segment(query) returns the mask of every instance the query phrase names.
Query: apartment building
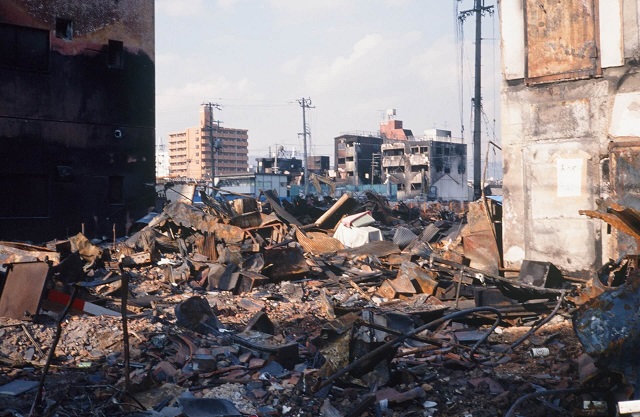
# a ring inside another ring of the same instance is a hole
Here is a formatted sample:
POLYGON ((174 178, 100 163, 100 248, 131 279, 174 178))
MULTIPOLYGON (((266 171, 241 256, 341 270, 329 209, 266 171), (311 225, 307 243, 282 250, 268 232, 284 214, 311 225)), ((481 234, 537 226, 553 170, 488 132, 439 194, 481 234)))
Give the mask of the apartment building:
POLYGON ((382 167, 385 178, 389 181, 398 185, 398 198, 409 198, 421 195, 429 196, 433 199, 448 201, 454 200, 465 201, 469 200, 469 191, 466 168, 467 162, 467 144, 440 140, 412 140, 410 141, 401 141, 389 142, 382 145, 382 167))
POLYGON ((365 180, 370 175, 374 154, 379 154, 384 140, 378 133, 368 132, 354 132, 352 133, 345 133, 335 138, 334 137, 335 157, 336 181, 351 185, 359 186, 365 184, 365 180))
POLYGON ((201 107, 200 114, 200 125, 196 127, 191 127, 179 132, 170 133, 168 138, 169 162, 169 177, 189 178, 196 180, 211 180, 213 167, 214 176, 248 172, 248 130, 244 129, 222 127, 213 117, 213 106, 206 104, 201 107))

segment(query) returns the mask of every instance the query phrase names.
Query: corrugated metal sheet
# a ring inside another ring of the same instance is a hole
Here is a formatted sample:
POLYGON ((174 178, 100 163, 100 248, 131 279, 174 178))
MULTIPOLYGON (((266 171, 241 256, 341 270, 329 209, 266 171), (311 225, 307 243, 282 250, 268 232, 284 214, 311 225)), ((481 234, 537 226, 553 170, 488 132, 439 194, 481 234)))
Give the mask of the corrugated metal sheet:
POLYGON ((304 249, 306 251, 316 255, 336 252, 345 248, 343 244, 338 240, 321 232, 309 232, 305 233, 301 231, 296 227, 295 230, 297 240, 304 249))
POLYGON ((597 9, 594 0, 565 0, 561 2, 554 0, 525 0, 527 64, 527 83, 533 84, 558 80, 587 78, 600 74, 598 54, 598 40, 596 27, 597 15, 597 9))

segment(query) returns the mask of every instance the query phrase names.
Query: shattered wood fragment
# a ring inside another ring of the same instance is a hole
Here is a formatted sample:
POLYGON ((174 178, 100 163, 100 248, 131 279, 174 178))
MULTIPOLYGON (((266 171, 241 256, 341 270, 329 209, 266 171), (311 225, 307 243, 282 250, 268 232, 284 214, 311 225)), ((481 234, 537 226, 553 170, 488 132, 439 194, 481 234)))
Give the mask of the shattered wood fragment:
POLYGON ((329 210, 316 220, 313 226, 323 229, 334 229, 342 217, 350 212, 355 208, 357 204, 356 200, 351 197, 347 194, 343 194, 329 210))

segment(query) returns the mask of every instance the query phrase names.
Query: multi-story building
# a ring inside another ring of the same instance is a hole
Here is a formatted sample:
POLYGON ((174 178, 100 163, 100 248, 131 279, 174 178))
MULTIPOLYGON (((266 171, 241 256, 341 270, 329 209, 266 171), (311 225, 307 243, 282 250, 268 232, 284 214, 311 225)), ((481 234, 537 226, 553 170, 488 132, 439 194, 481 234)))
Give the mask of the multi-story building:
POLYGON ((0 240, 28 240, 40 242, 56 238, 64 239, 83 230, 88 237, 112 236, 114 224, 118 235, 125 235, 128 220, 143 216, 155 201, 154 177, 155 163, 155 70, 154 3, 146 0, 111 1, 95 0, 2 0, 0 4, 0 186, 4 200, 0 207, 0 240))
POLYGON ((156 178, 163 178, 169 176, 169 154, 167 150, 165 145, 158 145, 156 151, 156 178))
POLYGON ((248 130, 222 127, 213 117, 213 105, 202 105, 200 115, 200 126, 188 128, 186 130, 169 134, 169 169, 171 177, 190 178, 196 180, 211 180, 213 167, 215 176, 237 173, 248 172, 248 130))
POLYGON ((312 156, 307 156, 308 169, 309 173, 313 173, 317 175, 326 176, 330 168, 330 160, 329 156, 323 156, 316 155, 312 156))
POLYGON ((403 128, 403 121, 395 119, 396 113, 396 109, 388 109, 386 112, 386 120, 380 123, 380 136, 384 139, 389 141, 404 140, 413 140, 413 134, 411 130, 403 128))
MULTIPOLYGON (((368 132, 355 132, 353 133, 345 133, 335 138, 334 137, 336 181, 345 183, 351 185, 359 186, 365 184, 364 180, 370 175, 374 154, 379 154, 384 140, 378 133, 368 132)), ((369 178, 368 183, 372 182, 369 178)))
POLYGON ((382 167, 385 178, 398 185, 398 198, 409 198, 422 195, 443 200, 468 200, 468 191, 466 165, 466 144, 451 142, 451 132, 439 130, 435 132, 427 131, 425 136, 431 140, 403 140, 388 142, 382 145, 382 167))

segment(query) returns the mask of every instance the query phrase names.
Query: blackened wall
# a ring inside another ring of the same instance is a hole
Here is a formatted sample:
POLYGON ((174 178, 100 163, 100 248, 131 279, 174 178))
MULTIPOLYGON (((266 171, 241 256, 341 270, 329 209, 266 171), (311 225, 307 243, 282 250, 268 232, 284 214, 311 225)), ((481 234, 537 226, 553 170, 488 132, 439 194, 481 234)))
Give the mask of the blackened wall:
POLYGON ((84 224, 87 237, 111 236, 114 223, 118 237, 124 235, 129 222, 145 214, 154 201, 155 164, 154 147, 155 133, 154 4, 147 0, 53 0, 45 2, 26 0, 9 0, 0 3, 0 72, 0 191, 4 202, 0 204, 0 240, 27 240, 37 242, 66 238, 79 232, 84 224))

